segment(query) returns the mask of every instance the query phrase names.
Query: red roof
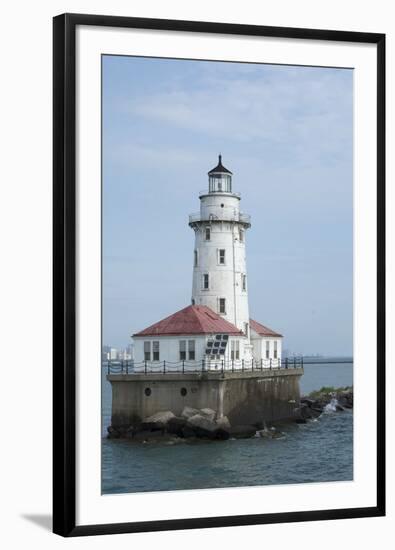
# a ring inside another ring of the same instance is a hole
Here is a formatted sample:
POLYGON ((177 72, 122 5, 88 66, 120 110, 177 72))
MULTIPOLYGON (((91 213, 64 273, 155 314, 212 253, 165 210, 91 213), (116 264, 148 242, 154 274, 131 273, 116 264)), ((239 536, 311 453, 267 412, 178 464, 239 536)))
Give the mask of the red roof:
POLYGON ((191 305, 133 335, 134 336, 148 336, 185 335, 200 334, 223 333, 233 335, 242 335, 242 332, 234 325, 224 319, 209 308, 205 306, 197 305, 191 305))
POLYGON ((251 329, 255 331, 258 334, 262 336, 269 336, 282 337, 282 335, 263 325, 252 319, 250 319, 250 325, 251 329))

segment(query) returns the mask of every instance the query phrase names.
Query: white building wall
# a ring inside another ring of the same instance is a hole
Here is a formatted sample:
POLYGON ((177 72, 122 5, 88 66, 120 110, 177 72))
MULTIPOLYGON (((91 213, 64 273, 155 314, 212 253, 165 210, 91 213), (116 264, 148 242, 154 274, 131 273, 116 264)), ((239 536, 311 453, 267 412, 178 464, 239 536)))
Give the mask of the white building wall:
POLYGON ((253 346, 253 353, 254 359, 258 364, 263 358, 264 362, 272 360, 273 366, 276 366, 278 362, 281 362, 282 356, 282 337, 269 337, 261 336, 252 331, 251 338, 251 342, 253 346), (266 342, 269 342, 269 358, 267 358, 266 353, 266 342), (275 358, 275 342, 277 342, 277 358, 275 358))
POLYGON ((136 371, 145 370, 144 346, 144 342, 151 342, 151 361, 147 361, 147 369, 153 369, 158 368, 163 369, 163 362, 166 361, 166 368, 169 370, 182 370, 182 362, 180 358, 180 340, 195 340, 195 362, 188 359, 188 350, 187 353, 187 358, 184 363, 184 370, 201 368, 204 359, 204 367, 212 369, 232 369, 251 368, 251 362, 245 361, 246 350, 250 345, 249 340, 242 336, 229 336, 228 342, 224 356, 212 359, 206 355, 207 341, 216 335, 178 335, 180 336, 134 337, 134 362, 136 371), (232 341, 239 341, 239 359, 231 358, 232 341), (152 358, 153 341, 159 342, 159 361, 153 361, 152 358))

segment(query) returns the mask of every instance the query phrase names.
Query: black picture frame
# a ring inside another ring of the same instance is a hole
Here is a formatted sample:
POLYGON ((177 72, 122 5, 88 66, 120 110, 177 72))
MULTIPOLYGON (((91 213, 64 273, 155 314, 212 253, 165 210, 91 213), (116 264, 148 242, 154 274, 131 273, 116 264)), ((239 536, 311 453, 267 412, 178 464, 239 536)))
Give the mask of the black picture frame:
POLYGON ((53 427, 53 532, 63 536, 74 536, 201 528, 368 517, 385 515, 385 38, 385 34, 217 23, 79 14, 64 14, 53 18, 53 427), (377 305, 377 506, 371 507, 265 514, 244 515, 90 525, 76 526, 76 265, 76 31, 78 25, 208 33, 377 44, 377 305))

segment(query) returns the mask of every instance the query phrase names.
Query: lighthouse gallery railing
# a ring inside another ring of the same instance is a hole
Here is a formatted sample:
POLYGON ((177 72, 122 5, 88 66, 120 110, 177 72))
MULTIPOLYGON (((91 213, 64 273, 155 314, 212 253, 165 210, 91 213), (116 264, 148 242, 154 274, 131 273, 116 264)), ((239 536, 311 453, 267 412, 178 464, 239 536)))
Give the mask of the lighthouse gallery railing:
POLYGON ((164 361, 145 361, 137 362, 129 360, 119 361, 107 361, 106 365, 108 374, 162 374, 181 373, 186 374, 193 373, 248 372, 299 368, 303 368, 303 357, 293 357, 295 358, 275 359, 247 360, 216 360, 205 359, 198 361, 189 361, 185 360, 176 362, 164 361))

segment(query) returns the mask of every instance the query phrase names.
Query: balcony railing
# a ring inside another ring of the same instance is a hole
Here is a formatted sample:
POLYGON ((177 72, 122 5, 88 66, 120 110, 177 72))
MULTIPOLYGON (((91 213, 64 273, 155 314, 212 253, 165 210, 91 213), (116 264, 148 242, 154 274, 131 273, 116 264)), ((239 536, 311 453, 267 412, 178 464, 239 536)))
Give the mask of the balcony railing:
POLYGON ((107 374, 162 374, 181 373, 185 374, 192 373, 244 372, 267 371, 274 370, 303 368, 303 357, 297 357, 290 359, 286 358, 282 360, 278 359, 244 360, 219 360, 203 359, 199 361, 187 361, 187 360, 175 362, 165 361, 143 361, 139 362, 131 361, 109 361, 102 365, 107 367, 107 374))
POLYGON ((251 224, 251 216, 247 214, 240 212, 236 214, 224 211, 220 217, 213 214, 211 214, 208 216, 202 216, 200 212, 189 214, 189 225, 197 222, 224 221, 231 221, 240 222, 249 225, 251 224))
POLYGON ((220 191, 209 191, 208 189, 204 189, 199 191, 199 197, 210 194, 210 195, 213 194, 213 195, 218 194, 224 194, 232 196, 232 195, 240 198, 241 195, 240 192, 236 192, 220 191))

